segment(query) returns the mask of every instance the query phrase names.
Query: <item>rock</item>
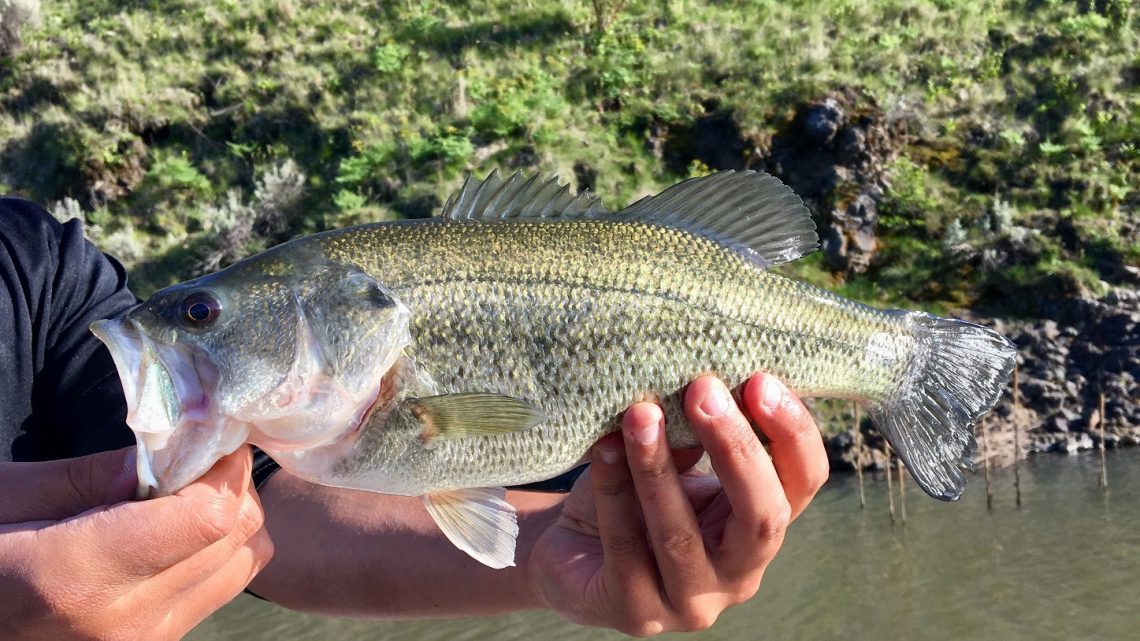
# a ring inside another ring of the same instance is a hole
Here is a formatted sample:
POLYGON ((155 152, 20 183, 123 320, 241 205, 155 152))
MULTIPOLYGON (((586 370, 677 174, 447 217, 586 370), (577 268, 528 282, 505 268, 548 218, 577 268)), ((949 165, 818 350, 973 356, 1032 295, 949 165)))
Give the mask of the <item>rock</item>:
POLYGON ((1078 435, 1071 435, 1055 444, 1054 451, 1059 451, 1071 454, 1084 450, 1092 449, 1094 444, 1090 436, 1086 433, 1082 433, 1078 435))
POLYGON ((1020 371, 1019 408, 1013 408, 1011 395, 1001 397, 990 430, 1010 430, 1014 424, 1034 430, 1029 450, 1070 452, 1093 447, 1100 438, 1099 394, 1105 393, 1105 445, 1140 445, 1140 314, 1140 294, 1122 287, 1098 299, 1079 298, 1067 301, 1055 320, 986 322, 998 327, 1018 346, 1020 371))
POLYGON ((847 163, 856 161, 863 156, 867 154, 866 135, 863 130, 856 128, 844 129, 838 140, 836 145, 839 159, 847 163))
POLYGON ((1057 390, 1056 385, 1051 382, 1036 378, 1023 381, 1020 386, 1020 391, 1025 400, 1032 401, 1037 401, 1055 395, 1057 390))
POLYGON ((1140 323, 1140 314, 1132 313, 1120 313, 1107 317, 1098 324, 1098 330, 1101 334, 1101 339, 1109 343, 1118 343, 1134 336, 1137 324, 1140 323))
MULTIPOLYGON (((1122 438, 1118 435, 1111 432, 1106 432, 1104 435, 1104 445, 1106 449, 1121 446, 1122 438)), ((1100 441, 1099 434, 1094 442, 1099 443, 1100 441)))
POLYGON ((878 245, 875 229, 878 220, 877 201, 869 194, 860 192, 844 210, 832 210, 832 222, 823 234, 822 245, 828 266, 835 271, 844 271, 854 273, 861 273, 867 270, 878 245))
POLYGON ((1044 422, 1042 427, 1047 431, 1053 433, 1065 433, 1069 432, 1069 420, 1060 415, 1053 415, 1044 422))
POLYGON ((803 130, 807 137, 818 146, 826 146, 833 140, 845 119, 845 114, 834 98, 829 98, 822 104, 818 104, 810 107, 804 119, 803 130))
POLYGON ((820 232, 827 265, 832 270, 849 274, 866 271, 879 245, 876 233, 878 218, 877 206, 884 194, 886 168, 900 151, 904 126, 885 115, 870 97, 853 90, 846 90, 800 106, 786 126, 771 139, 770 151, 756 165, 771 172, 793 188, 823 219, 820 232))
POLYGON ((848 430, 828 438, 825 443, 827 455, 832 468, 839 467, 854 467, 853 464, 857 456, 854 446, 854 439, 853 432, 848 430))

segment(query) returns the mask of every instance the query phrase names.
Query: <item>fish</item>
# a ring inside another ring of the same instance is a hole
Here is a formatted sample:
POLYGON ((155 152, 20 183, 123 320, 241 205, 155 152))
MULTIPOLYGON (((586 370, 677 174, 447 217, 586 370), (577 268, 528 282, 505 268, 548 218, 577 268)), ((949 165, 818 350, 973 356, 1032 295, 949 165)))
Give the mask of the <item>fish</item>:
POLYGON ((138 450, 139 495, 170 495, 204 474, 215 461, 246 443, 259 447, 290 473, 317 484, 419 498, 451 543, 494 569, 513 565, 518 524, 504 488, 553 478, 582 463, 593 443, 619 428, 621 413, 632 403, 650 398, 662 405, 671 447, 699 446, 681 406, 685 386, 699 375, 714 374, 735 390, 758 370, 774 374, 801 395, 859 400, 921 488, 936 499, 957 500, 976 449, 974 426, 1008 385, 1016 353, 1011 341, 986 327, 916 311, 877 309, 778 274, 773 269, 819 248, 811 213, 794 191, 766 172, 727 171, 681 182, 614 212, 596 196, 538 174, 468 178, 435 218, 377 222, 294 239, 205 276, 163 289, 117 318, 97 321, 90 328, 109 348, 120 377, 138 450))

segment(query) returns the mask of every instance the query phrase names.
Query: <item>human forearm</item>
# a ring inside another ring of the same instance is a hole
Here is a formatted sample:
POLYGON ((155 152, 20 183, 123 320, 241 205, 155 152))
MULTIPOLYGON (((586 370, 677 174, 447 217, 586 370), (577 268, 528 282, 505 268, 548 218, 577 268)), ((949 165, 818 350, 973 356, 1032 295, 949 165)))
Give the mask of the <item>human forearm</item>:
POLYGON ((391 496, 312 485, 280 471, 259 492, 266 507, 268 528, 276 545, 275 558, 250 587, 256 593, 285 607, 307 612, 349 617, 394 619, 485 615, 542 607, 537 594, 530 584, 526 566, 532 544, 557 516, 560 496, 513 492, 507 499, 519 509, 520 527, 516 567, 496 571, 478 563, 452 545, 441 533, 423 508, 420 498, 391 496))

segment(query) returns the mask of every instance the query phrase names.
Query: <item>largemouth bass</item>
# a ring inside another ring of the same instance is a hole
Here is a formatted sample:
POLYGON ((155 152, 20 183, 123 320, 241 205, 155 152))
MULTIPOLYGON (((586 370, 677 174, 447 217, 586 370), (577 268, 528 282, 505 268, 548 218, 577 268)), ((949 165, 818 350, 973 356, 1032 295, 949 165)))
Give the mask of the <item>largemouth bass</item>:
POLYGON ((467 182, 435 219, 378 223, 322 233, 285 243, 212 274, 164 289, 121 317, 91 325, 113 354, 129 406, 128 423, 137 436, 140 494, 171 494, 202 475, 215 461, 248 441, 268 453, 287 471, 315 483, 423 498, 428 511, 453 543, 490 567, 513 565, 517 523, 502 487, 548 479, 575 467, 598 438, 618 428, 621 411, 638 400, 657 399, 665 411, 668 439, 674 448, 698 445, 681 409, 683 388, 697 376, 713 372, 734 388, 760 369, 776 374, 799 394, 860 400, 924 491, 945 501, 958 498, 966 482, 962 472, 975 452, 973 425, 996 401, 1009 380, 1015 352, 1010 342, 987 328, 917 312, 877 310, 768 270, 817 249, 815 225, 800 199, 777 179, 758 172, 725 172, 683 182, 612 214, 589 192, 574 196, 554 179, 491 176, 467 182))

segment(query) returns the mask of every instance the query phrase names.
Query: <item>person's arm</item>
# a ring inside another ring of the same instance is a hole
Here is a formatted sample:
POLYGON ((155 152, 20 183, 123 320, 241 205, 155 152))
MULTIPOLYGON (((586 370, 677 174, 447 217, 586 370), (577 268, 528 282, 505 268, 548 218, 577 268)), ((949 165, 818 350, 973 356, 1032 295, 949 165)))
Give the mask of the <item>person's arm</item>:
POLYGON ((122 450, 66 460, 32 463, 0 463, 0 613, 0 639, 59 641, 119 638, 177 641, 207 616, 237 595, 272 555, 272 545, 263 527, 263 511, 250 485, 250 455, 245 447, 219 462, 203 478, 174 495, 148 501, 128 502, 136 487, 132 451, 122 450))
POLYGON ((820 436, 809 413, 774 377, 758 375, 744 388, 744 406, 772 443, 770 457, 735 404, 728 400, 715 416, 705 411, 713 399, 729 398, 722 384, 709 377, 691 384, 686 397, 687 413, 720 479, 676 472, 674 458, 685 468, 696 460, 693 451, 671 454, 661 440, 646 437, 660 433, 661 410, 643 402, 625 413, 622 435, 610 435, 592 449, 592 466, 566 498, 514 492, 507 497, 521 511, 517 567, 492 571, 457 550, 441 535, 416 498, 393 497, 314 486, 279 472, 261 491, 278 554, 250 586, 258 594, 289 608, 318 613, 371 618, 454 617, 551 607, 570 620, 640 635, 675 629, 698 629, 709 625, 721 611, 754 595, 764 569, 782 543, 785 527, 801 511, 828 476, 828 464, 820 436))

